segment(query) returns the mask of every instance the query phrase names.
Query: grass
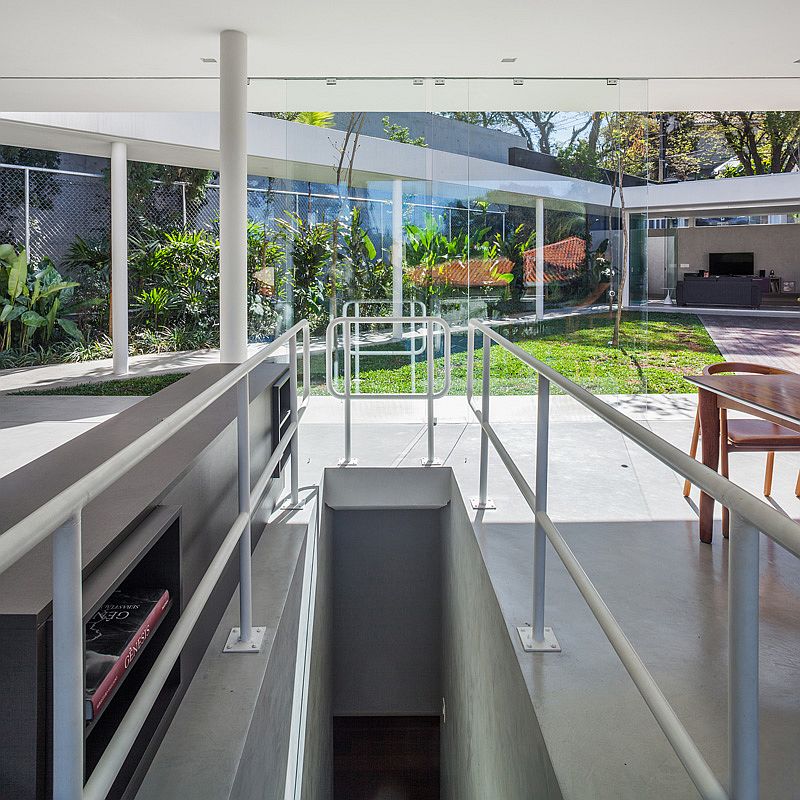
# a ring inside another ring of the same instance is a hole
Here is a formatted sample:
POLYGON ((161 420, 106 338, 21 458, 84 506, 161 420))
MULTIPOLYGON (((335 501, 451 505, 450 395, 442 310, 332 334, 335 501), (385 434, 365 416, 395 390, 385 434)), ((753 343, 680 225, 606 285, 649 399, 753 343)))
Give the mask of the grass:
MULTIPOLYGON (((545 322, 538 332, 507 328, 499 330, 527 352, 596 394, 690 393, 697 390, 683 379, 685 375, 699 374, 706 365, 724 360, 697 315, 659 314, 646 319, 632 311, 623 315, 618 349, 609 345, 613 332, 613 320, 606 314, 574 316, 545 322)), ((411 366, 407 357, 362 358, 360 389, 365 392, 411 392, 411 366), (380 368, 374 367, 376 361, 380 361, 380 368)), ((533 370, 500 347, 493 346, 491 358, 491 392, 498 395, 530 394, 535 390, 536 378, 533 370)), ((452 393, 466 393, 466 346, 464 337, 454 338, 453 354, 451 359, 452 393)), ((424 391, 426 368, 424 361, 416 364, 417 391, 424 391)), ((312 363, 312 371, 319 384, 313 388, 317 394, 325 391, 321 384, 324 367, 312 363)), ((475 379, 478 390, 482 372, 482 362, 479 352, 476 356, 475 379)), ((441 382, 442 362, 442 358, 436 359, 437 379, 441 382)))
POLYGON ((30 396, 58 395, 89 396, 149 396, 185 377, 187 373, 173 373, 171 374, 161 374, 80 384, 49 389, 27 390, 10 393, 15 395, 30 396))

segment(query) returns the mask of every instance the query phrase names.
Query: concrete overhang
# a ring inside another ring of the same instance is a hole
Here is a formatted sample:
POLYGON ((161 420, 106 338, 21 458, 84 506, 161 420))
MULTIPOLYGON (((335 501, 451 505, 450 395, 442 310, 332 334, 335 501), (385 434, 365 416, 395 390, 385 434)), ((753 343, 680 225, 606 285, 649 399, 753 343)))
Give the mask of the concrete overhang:
MULTIPOLYGON (((566 208, 588 204, 606 208, 610 198, 609 186, 428 148, 423 148, 374 137, 361 136, 353 176, 356 187, 375 186, 400 177, 404 182, 404 194, 439 195, 466 200, 485 198, 493 202, 533 205, 536 197, 548 198, 553 205, 566 208)), ((149 112, 141 113, 64 113, 0 113, 0 139, 4 144, 108 157, 112 140, 127 143, 129 159, 215 170, 219 168, 219 115, 212 112, 184 113, 149 112)), ((250 174, 330 184, 335 182, 335 168, 344 139, 343 131, 319 128, 258 115, 248 115, 248 170, 250 174)))
POLYGON ((645 187, 632 187, 625 190, 626 207, 634 211, 646 211, 652 216, 676 215, 695 216, 706 212, 710 216, 724 216, 726 212, 741 214, 786 213, 799 210, 800 204, 800 172, 781 174, 702 180, 649 185, 645 187))

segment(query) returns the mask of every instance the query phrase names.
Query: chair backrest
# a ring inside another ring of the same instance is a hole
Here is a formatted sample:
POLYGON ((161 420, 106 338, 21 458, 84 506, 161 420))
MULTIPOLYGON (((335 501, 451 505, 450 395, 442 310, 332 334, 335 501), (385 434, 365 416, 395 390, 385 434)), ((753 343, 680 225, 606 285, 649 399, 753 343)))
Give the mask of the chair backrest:
POLYGON ((741 362, 720 362, 704 367, 703 374, 708 375, 724 373, 767 374, 773 375, 792 374, 791 371, 776 367, 753 363, 741 362))

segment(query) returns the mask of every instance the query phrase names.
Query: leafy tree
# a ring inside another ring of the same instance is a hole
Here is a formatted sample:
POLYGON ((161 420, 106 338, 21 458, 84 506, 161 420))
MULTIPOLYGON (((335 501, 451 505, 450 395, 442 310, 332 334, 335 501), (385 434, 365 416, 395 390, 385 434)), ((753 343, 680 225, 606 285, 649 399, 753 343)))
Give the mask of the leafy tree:
MULTIPOLYGON (((556 125, 562 112, 552 111, 530 111, 528 112, 444 112, 444 116, 479 126, 515 132, 524 138, 528 149, 548 154, 554 154, 556 125)), ((581 118, 579 122, 573 126, 567 142, 572 145, 587 129, 595 129, 595 115, 588 115, 585 119, 581 118)))
POLYGON ((397 142, 423 147, 428 147, 424 136, 420 136, 415 138, 411 136, 409 128, 398 124, 391 123, 389 116, 382 117, 382 124, 388 139, 397 142))
MULTIPOLYGON (((205 199, 208 184, 213 174, 211 171, 175 166, 129 161, 127 169, 128 197, 128 214, 133 223, 134 232, 150 223, 169 229, 183 226, 182 205, 182 192, 186 193, 187 227, 193 227, 195 213, 205 199)), ((107 173, 110 181, 110 168, 107 173)))
POLYGON ((800 167, 800 111, 779 111, 751 112, 738 111, 734 112, 711 112, 699 114, 699 120, 706 124, 709 131, 722 139, 739 162, 740 168, 739 174, 754 175, 789 172, 800 167))

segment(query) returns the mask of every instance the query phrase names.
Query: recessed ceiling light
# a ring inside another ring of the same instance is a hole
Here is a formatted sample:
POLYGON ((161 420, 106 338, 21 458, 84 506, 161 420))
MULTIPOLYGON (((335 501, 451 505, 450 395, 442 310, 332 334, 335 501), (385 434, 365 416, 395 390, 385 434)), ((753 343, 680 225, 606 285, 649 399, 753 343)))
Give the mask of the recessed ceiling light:
POLYGON ((217 63, 217 59, 213 57, 205 57, 201 58, 202 63, 217 63))
POLYGON ((501 58, 501 63, 512 63, 516 62, 517 58, 518 57, 503 57, 505 58, 501 58))

